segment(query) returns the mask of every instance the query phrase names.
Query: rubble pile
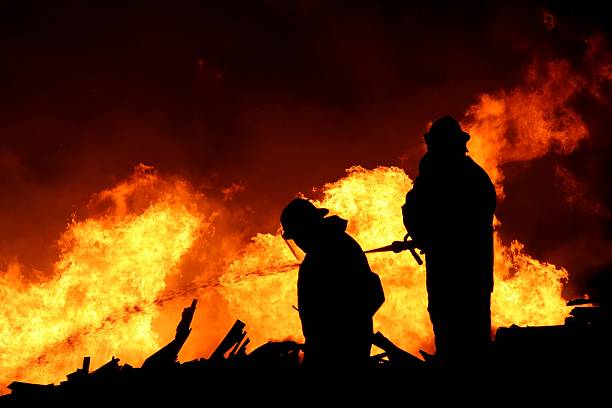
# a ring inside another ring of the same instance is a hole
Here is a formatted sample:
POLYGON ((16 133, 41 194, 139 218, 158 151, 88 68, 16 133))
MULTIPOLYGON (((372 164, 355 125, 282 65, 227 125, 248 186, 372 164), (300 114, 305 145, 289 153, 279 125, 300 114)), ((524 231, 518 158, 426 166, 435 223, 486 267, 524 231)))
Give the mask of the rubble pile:
MULTIPOLYGON (((300 367, 304 345, 293 341, 269 342, 247 354, 246 348, 249 343, 244 322, 237 320, 210 356, 182 363, 178 363, 178 354, 191 332, 190 328, 197 302, 195 298, 189 307, 184 309, 173 340, 145 360, 139 369, 128 364, 121 365, 118 358, 114 358, 94 371, 90 371, 90 357, 84 357, 82 367, 67 375, 67 379, 57 384, 35 384, 15 381, 9 385, 11 394, 0 397, 0 404, 65 403, 79 403, 97 397, 105 400, 111 394, 131 397, 164 395, 196 390, 204 384, 211 386, 210 378, 217 378, 213 384, 238 382, 247 377, 262 382, 261 373, 295 373, 300 367)), ((492 347, 489 369, 509 371, 548 370, 562 369, 566 372, 602 369, 609 366, 612 356, 609 345, 612 339, 608 329, 612 321, 609 308, 600 306, 597 300, 577 299, 567 304, 575 307, 563 325, 553 326, 498 328, 492 347)), ((397 369, 405 377, 422 378, 444 370, 432 355, 421 352, 423 359, 418 358, 398 347, 378 331, 371 342, 384 352, 371 356, 372 369, 397 369)), ((338 352, 343 352, 340 344, 338 352)))

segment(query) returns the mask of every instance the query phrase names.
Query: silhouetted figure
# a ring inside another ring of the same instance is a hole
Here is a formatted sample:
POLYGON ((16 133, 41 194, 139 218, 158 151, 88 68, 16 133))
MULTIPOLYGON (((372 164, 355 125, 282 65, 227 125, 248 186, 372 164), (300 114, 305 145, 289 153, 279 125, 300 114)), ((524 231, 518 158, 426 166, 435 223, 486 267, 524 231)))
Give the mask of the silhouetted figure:
POLYGON ((437 361, 446 365, 473 360, 482 361, 489 349, 491 325, 490 310, 490 298, 493 287, 493 217, 496 205, 496 195, 494 187, 486 172, 467 155, 466 144, 470 137, 451 116, 444 116, 434 122, 425 137, 427 151, 419 163, 419 172, 412 190, 408 192, 403 210, 405 226, 416 245, 425 253, 428 297, 428 309, 434 329, 437 361))
POLYGON ((307 254, 300 266, 297 286, 298 294, 298 306, 305 342, 303 367, 337 368, 364 367, 368 366, 373 333, 372 316, 385 300, 378 276, 371 271, 366 257, 358 243, 345 232, 347 221, 337 216, 324 218, 329 210, 317 208, 306 199, 295 199, 288 204, 281 214, 281 221, 284 239, 291 239, 307 254))

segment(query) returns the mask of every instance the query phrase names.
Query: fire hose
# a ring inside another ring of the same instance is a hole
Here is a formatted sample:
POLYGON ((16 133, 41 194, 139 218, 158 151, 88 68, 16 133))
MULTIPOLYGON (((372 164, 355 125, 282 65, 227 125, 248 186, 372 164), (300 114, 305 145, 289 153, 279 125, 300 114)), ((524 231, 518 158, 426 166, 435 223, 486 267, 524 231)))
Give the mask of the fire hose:
MULTIPOLYGON (((386 246, 365 251, 364 252, 365 254, 383 252, 390 252, 399 253, 404 251, 409 250, 417 263, 422 266, 423 260, 415 250, 416 246, 413 240, 408 240, 408 235, 406 235, 403 241, 395 241, 391 244, 386 246)), ((288 240, 283 237, 284 240, 287 245, 296 259, 301 262, 302 260, 292 245, 288 240)))
POLYGON ((390 252, 399 253, 406 250, 409 250, 417 263, 422 266, 423 261, 415 249, 415 244, 413 240, 409 240, 407 235, 403 241, 394 241, 392 244, 378 248, 364 251, 365 254, 371 253, 384 252, 390 252))

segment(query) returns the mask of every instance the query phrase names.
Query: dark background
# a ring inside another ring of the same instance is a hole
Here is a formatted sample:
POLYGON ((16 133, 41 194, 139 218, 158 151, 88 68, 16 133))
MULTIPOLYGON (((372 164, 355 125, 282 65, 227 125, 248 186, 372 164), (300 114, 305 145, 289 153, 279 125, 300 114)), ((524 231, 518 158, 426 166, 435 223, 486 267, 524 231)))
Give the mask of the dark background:
MULTIPOLYGON (((447 112, 461 119, 467 107, 477 102, 479 95, 514 87, 533 58, 566 59, 578 67, 586 50, 585 40, 596 33, 608 40, 612 21, 602 1, 565 2, 345 1, 123 1, 37 2, 0 0, 0 262, 17 259, 29 269, 49 271, 58 254, 55 242, 73 213, 83 215, 90 195, 127 177, 139 162, 155 166, 163 174, 181 174, 212 197, 235 182, 245 187, 228 205, 247 214, 243 227, 246 233, 276 231, 280 209, 297 192, 310 192, 312 187, 340 178, 349 166, 400 165, 414 178, 422 147, 422 134, 427 122, 447 112), (543 23, 544 9, 557 18, 554 30, 543 23)), ((584 97, 572 102, 590 130, 591 137, 569 156, 548 155, 534 161, 505 165, 507 198, 498 207, 503 240, 520 239, 534 257, 568 267, 577 292, 588 286, 589 279, 608 269, 612 261, 610 132, 610 106, 584 97), (560 166, 570 171, 580 186, 580 195, 571 203, 554 170, 560 166)))

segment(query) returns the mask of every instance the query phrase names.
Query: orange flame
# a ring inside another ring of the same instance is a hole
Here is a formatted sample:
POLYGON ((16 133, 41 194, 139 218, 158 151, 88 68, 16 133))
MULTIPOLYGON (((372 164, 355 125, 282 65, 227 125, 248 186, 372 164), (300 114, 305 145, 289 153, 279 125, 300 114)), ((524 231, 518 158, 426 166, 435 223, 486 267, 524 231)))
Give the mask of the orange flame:
MULTIPOLYGON (((223 243, 214 255, 228 262, 220 271, 207 271, 185 288, 175 287, 167 278, 179 273, 183 258, 204 249, 195 242, 213 236, 221 242, 228 233, 213 228, 218 212, 195 205, 204 198, 192 190, 186 181, 160 178, 151 168, 140 165, 131 179, 97 195, 91 204, 99 210, 99 215, 71 223, 59 241, 61 252, 52 277, 42 282, 25 282, 16 263, 0 276, 0 394, 12 380, 43 382, 56 381, 80 365, 83 356, 92 355, 94 368, 114 355, 136 365, 158 348, 158 332, 153 325, 161 298, 201 292, 202 297, 214 288, 215 292, 201 308, 227 312, 227 316, 247 321, 252 342, 255 346, 271 339, 302 338, 298 314, 291 306, 296 304, 296 259, 278 234, 257 234, 239 256, 232 256, 223 243)), ((463 125, 471 133, 470 154, 489 172, 502 196, 503 163, 538 158, 552 150, 563 154, 573 151, 589 132, 569 102, 584 85, 584 80, 563 61, 531 66, 524 87, 481 97, 479 103, 469 109, 463 125)), ((387 244, 404 236, 400 207, 412 182, 401 168, 384 167, 368 170, 357 166, 349 169, 347 177, 324 186, 318 204, 349 220, 348 230, 366 250, 387 244)), ((519 242, 504 244, 495 236, 495 288, 492 305, 494 326, 561 324, 568 311, 561 293, 567 270, 531 258, 519 242)), ((376 253, 368 256, 372 267, 382 278, 387 300, 375 318, 375 327, 411 353, 433 349, 433 335, 428 315, 424 268, 417 265, 409 254, 376 253)), ((225 191, 226 201, 242 187, 237 185, 225 191)), ((342 319, 343 310, 329 311, 342 319)), ((212 350, 199 350, 201 356, 212 350)), ((224 263, 217 260, 215 268, 224 263)))
MULTIPOLYGON (((99 365, 114 355, 138 365, 159 346, 152 322, 159 312, 155 304, 165 297, 180 296, 216 288, 227 303, 231 315, 251 323, 249 334, 255 345, 274 339, 294 338, 301 341, 301 329, 297 313, 291 306, 296 304, 296 260, 279 235, 257 234, 241 256, 232 261, 219 278, 199 278, 189 287, 164 290, 167 277, 176 272, 181 258, 190 251, 199 235, 213 234, 210 222, 190 204, 197 199, 184 183, 164 181, 141 167, 132 179, 98 196, 98 200, 111 198, 113 205, 102 216, 72 223, 60 241, 62 254, 55 267, 56 277, 39 284, 27 284, 20 278, 18 267, 12 266, 1 278, 2 322, 0 327, 2 382, 4 387, 12 380, 44 382, 55 381, 79 366, 83 355, 93 355, 92 367, 99 365), (145 208, 137 212, 130 211, 135 199, 145 208)), ((400 207, 412 182, 401 169, 381 167, 371 170, 353 166, 347 177, 323 187, 324 199, 317 203, 350 220, 349 231, 365 248, 379 247, 403 236, 400 207)), ((506 248, 496 240, 496 291, 493 301, 494 321, 498 324, 549 324, 562 322, 566 312, 560 293, 566 272, 551 265, 543 264, 525 255, 517 242, 506 248)), ((432 351, 432 331, 427 313, 424 269, 416 264, 408 254, 370 254, 371 265, 381 276, 388 299, 376 317, 376 327, 412 353, 422 348, 432 351)), ((343 311, 337 311, 340 320, 343 311)))
MULTIPOLYGON (((353 166, 345 178, 325 186, 323 190, 324 199, 314 202, 349 220, 348 231, 365 249, 380 247, 402 238, 405 233, 400 209, 407 192, 413 183, 402 170, 394 167, 379 167, 373 170, 353 166)), ((495 268, 496 287, 492 300, 492 316, 495 327, 513 324, 531 325, 562 324, 569 311, 561 295, 563 282, 567 277, 567 271, 536 260, 524 253, 522 245, 516 241, 506 248, 497 237, 495 244, 496 259, 495 268)), ((408 253, 375 253, 369 255, 370 266, 380 275, 386 294, 386 301, 375 317, 375 330, 380 330, 409 352, 416 353, 421 349, 433 351, 433 334, 427 310, 427 298, 424 267, 418 266, 408 253)), ((248 333, 256 345, 271 338, 280 339, 289 337, 301 339, 300 323, 297 313, 291 306, 296 304, 296 273, 282 275, 274 274, 223 288, 223 292, 229 301, 232 312, 246 321, 257 322, 248 333)), ((242 257, 232 263, 226 277, 238 271, 259 270, 273 270, 296 261, 279 235, 261 234, 254 238, 242 257)), ((345 311, 330 311, 341 319, 345 311)))
POLYGON ((495 184, 499 197, 503 198, 503 173, 500 166, 509 162, 533 160, 553 151, 563 154, 569 154, 577 148, 580 141, 588 137, 588 131, 580 117, 571 106, 570 102, 585 85, 585 80, 571 69, 568 62, 562 60, 541 64, 535 63, 528 69, 524 86, 513 89, 509 92, 503 91, 494 95, 482 94, 479 103, 469 108, 463 126, 472 137, 468 145, 471 155, 489 174, 495 184))
POLYGON ((80 222, 73 221, 60 239, 61 255, 52 278, 37 284, 26 284, 20 276, 18 266, 12 265, 7 273, 0 275, 0 383, 4 387, 13 380, 43 382, 54 381, 79 366, 84 355, 92 355, 92 365, 98 366, 114 355, 138 363, 158 348, 157 336, 150 325, 158 312, 152 303, 165 287, 165 277, 175 272, 179 260, 191 247, 202 227, 202 221, 187 200, 190 194, 182 183, 162 182, 144 166, 140 166, 132 179, 100 195, 100 199, 110 199, 115 203, 105 215, 80 222), (141 199, 147 194, 153 201, 139 213, 129 213, 127 203, 133 198, 141 199))
MULTIPOLYGON (((543 64, 534 63, 528 70, 523 86, 493 95, 483 94, 478 104, 469 108, 463 126, 472 136, 469 146, 471 156, 487 170, 495 184, 499 196, 503 199, 503 163, 531 160, 542 156, 552 150, 566 155, 577 148, 580 141, 589 136, 586 127, 569 103, 585 85, 586 81, 572 69, 566 61, 556 61, 543 64)), ((495 242, 495 289, 492 299, 492 320, 495 327, 513 324, 528 325, 562 324, 569 310, 561 293, 568 276, 567 270, 534 259, 525 253, 521 242, 513 242, 505 246, 496 233, 495 242)), ((366 249, 379 247, 402 238, 405 233, 401 220, 401 206, 412 182, 403 171, 397 168, 380 167, 373 170, 354 167, 348 170, 348 176, 324 187, 322 200, 315 203, 349 220, 348 232, 366 249)), ((369 256, 372 268, 381 276, 388 299, 375 317, 375 326, 408 351, 415 353, 420 349, 431 351, 433 347, 433 334, 427 311, 427 299, 424 268, 417 265, 408 254, 377 253, 369 256)), ((272 338, 300 337, 298 314, 290 306, 295 303, 296 274, 289 276, 271 276, 225 288, 224 292, 233 313, 258 324, 250 333, 256 343, 272 338)), ((237 269, 272 270, 293 260, 279 235, 258 235, 240 258, 232 264, 229 273, 237 269)))

